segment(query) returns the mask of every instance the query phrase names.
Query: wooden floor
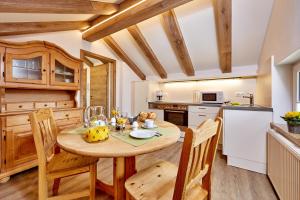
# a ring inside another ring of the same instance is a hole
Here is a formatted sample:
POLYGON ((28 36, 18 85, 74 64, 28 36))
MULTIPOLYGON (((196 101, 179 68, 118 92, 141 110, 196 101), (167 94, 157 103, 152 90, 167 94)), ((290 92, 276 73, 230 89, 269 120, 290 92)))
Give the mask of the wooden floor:
MULTIPOLYGON (((213 187, 212 200, 278 200, 266 176, 261 174, 248 171, 233 167, 227 166, 224 158, 218 153, 214 167, 213 174, 213 187)), ((35 168, 25 172, 12 176, 10 181, 4 184, 0 184, 0 200, 16 200, 20 199, 33 200, 37 199, 38 184, 37 173, 37 168, 35 168)), ((181 151, 181 143, 178 143, 168 148, 148 155, 139 156, 137 160, 137 170, 141 169, 153 163, 156 158, 163 159, 178 164, 179 158, 181 151)), ((88 187, 88 177, 86 173, 82 175, 63 179, 61 185, 59 192, 61 193, 68 192, 72 192, 83 188, 88 187)), ((112 183, 112 159, 101 159, 98 165, 98 177, 108 183, 112 183)), ((112 198, 101 192, 97 192, 97 200, 111 200, 112 198)))

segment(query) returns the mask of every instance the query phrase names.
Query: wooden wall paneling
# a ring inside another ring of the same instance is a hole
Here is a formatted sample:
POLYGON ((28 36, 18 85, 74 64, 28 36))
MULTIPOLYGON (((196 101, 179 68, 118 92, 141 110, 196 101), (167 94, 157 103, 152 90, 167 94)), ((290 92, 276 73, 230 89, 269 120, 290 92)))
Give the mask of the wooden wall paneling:
POLYGON ((82 0, 48 0, 44 1, 28 0, 22 0, 20 3, 20 0, 0 0, 0 12, 11 13, 45 13, 68 14, 93 14, 106 15, 110 15, 118 11, 119 7, 119 4, 100 2, 96 1, 82 0))
POLYGON ((104 40, 109 47, 127 64, 136 74, 141 80, 146 80, 146 76, 145 75, 138 67, 129 57, 121 48, 111 36, 108 36, 104 38, 104 40))
POLYGON ((191 59, 189 55, 188 50, 186 45, 181 31, 174 10, 170 10, 162 14, 162 23, 168 38, 176 56, 181 66, 184 73, 189 76, 194 76, 195 74, 193 65, 191 59))
POLYGON ((85 21, 53 21, 51 22, 18 22, 0 23, 0 36, 18 35, 25 34, 41 33, 54 32, 60 31, 75 30, 84 30, 91 26, 90 25, 89 22, 85 21))
POLYGON ((232 70, 232 0, 213 0, 214 12, 215 16, 215 20, 217 35, 218 48, 219 56, 219 61, 220 67, 223 73, 230 73, 232 70))
POLYGON ((83 39, 87 40, 91 42, 103 38, 123 29, 155 16, 164 12, 171 9, 191 1, 192 0, 158 0, 144 1, 140 0, 129 6, 127 11, 123 12, 116 13, 114 17, 109 21, 108 18, 100 20, 96 23, 92 23, 94 26, 87 30, 83 32, 83 39))
POLYGON ((137 25, 133 25, 127 29, 131 35, 135 40, 138 45, 144 54, 148 59, 151 63, 154 69, 161 78, 167 78, 167 74, 165 70, 161 64, 150 46, 141 32, 137 25))

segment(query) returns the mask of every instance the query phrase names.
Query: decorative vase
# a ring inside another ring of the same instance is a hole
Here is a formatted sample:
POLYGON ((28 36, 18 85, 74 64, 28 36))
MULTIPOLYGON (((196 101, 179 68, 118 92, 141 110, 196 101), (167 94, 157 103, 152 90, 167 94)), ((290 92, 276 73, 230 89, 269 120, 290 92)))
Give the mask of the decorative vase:
POLYGON ((293 124, 287 123, 288 127, 288 131, 291 133, 298 134, 300 134, 300 124, 293 124))

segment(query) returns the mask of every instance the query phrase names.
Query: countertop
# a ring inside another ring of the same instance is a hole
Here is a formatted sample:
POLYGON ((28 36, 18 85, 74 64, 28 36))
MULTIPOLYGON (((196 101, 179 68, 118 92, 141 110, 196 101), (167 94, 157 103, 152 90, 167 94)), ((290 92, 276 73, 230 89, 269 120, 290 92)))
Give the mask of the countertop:
POLYGON ((226 110, 241 110, 256 111, 260 111, 273 112, 273 108, 269 107, 268 107, 257 105, 252 106, 246 105, 233 106, 224 104, 203 103, 183 102, 179 102, 173 101, 175 102, 169 101, 153 101, 155 102, 150 102, 148 103, 157 104, 176 104, 181 105, 196 106, 200 106, 215 107, 219 107, 226 110))

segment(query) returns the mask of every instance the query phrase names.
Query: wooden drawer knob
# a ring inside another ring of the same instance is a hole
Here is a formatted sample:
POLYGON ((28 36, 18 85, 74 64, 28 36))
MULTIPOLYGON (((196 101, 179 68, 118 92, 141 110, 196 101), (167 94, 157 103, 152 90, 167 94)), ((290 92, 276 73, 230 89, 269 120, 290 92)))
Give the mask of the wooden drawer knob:
POLYGON ((64 103, 64 106, 68 105, 66 104, 68 103, 64 103))
POLYGON ((20 105, 19 104, 18 108, 22 108, 24 106, 20 105))
POLYGON ((67 117, 69 117, 69 114, 64 115, 67 117))

